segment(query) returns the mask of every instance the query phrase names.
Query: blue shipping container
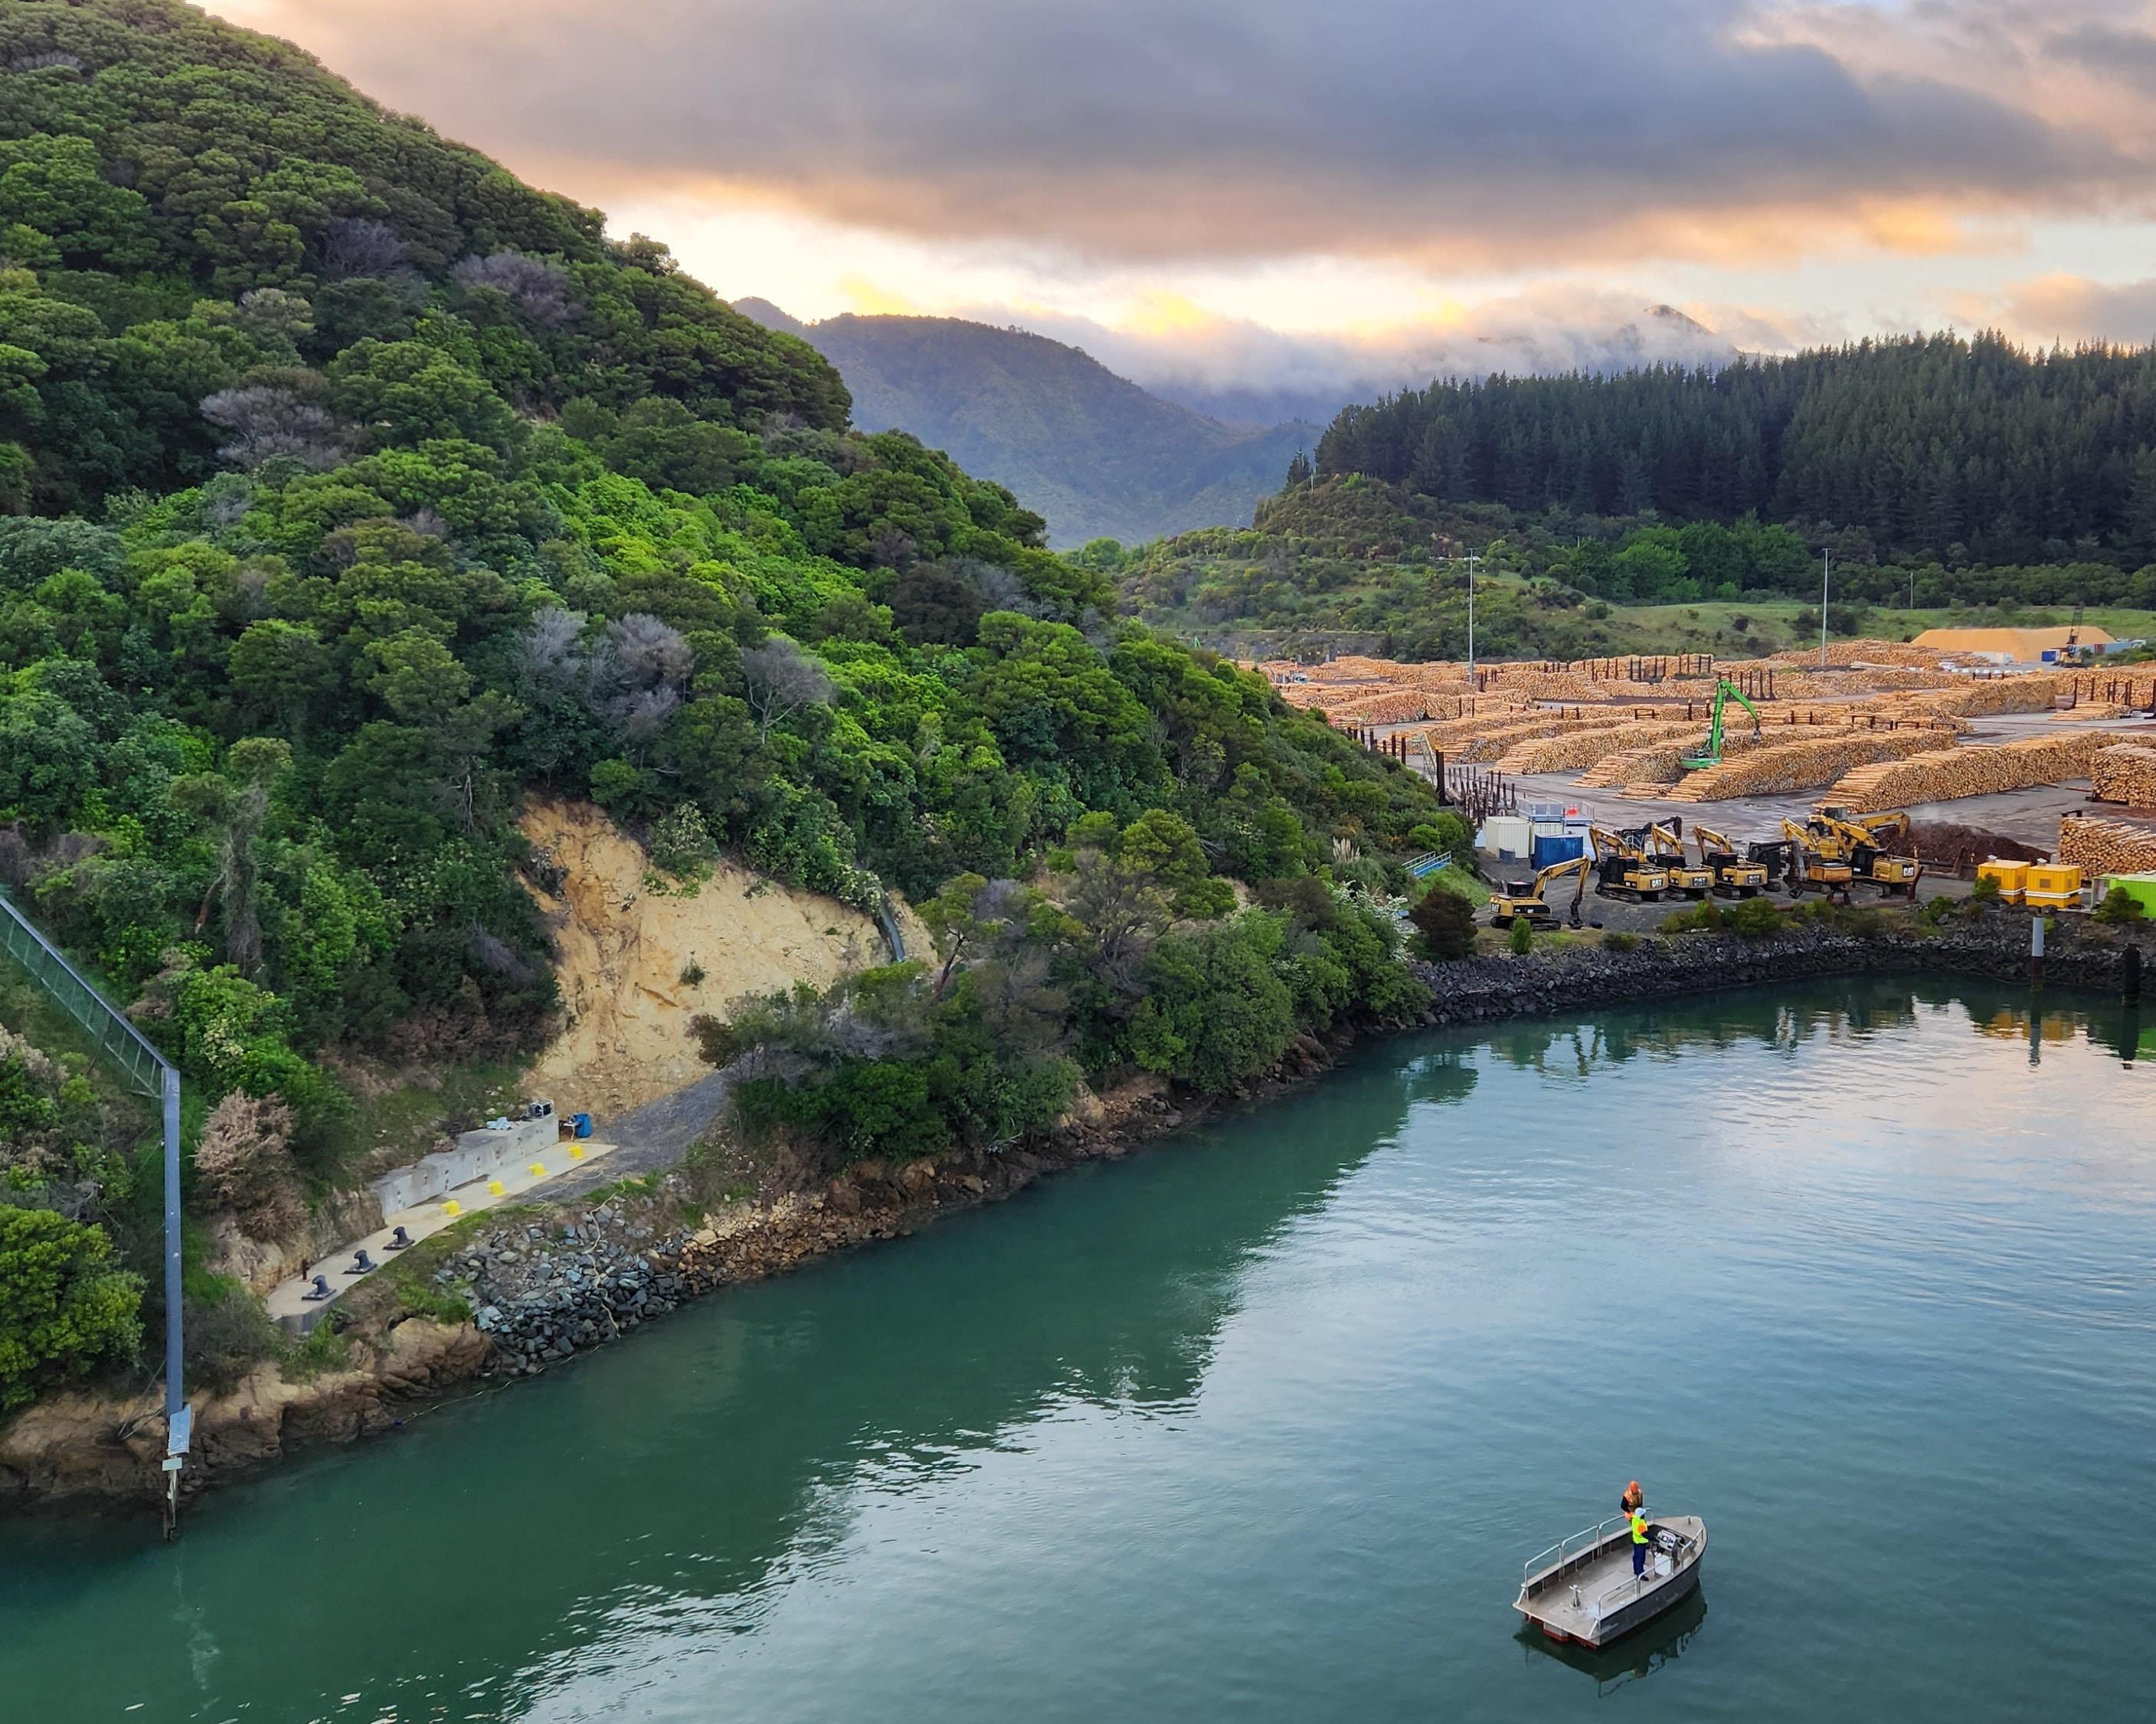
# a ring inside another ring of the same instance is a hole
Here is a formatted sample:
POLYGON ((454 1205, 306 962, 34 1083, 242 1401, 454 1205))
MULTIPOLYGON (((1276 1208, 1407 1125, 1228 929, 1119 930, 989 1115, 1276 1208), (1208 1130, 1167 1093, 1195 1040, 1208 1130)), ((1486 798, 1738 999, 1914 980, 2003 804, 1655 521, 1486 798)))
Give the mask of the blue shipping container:
POLYGON ((1556 864, 1573 859, 1585 854, 1587 840, 1584 834, 1538 834, 1532 839, 1531 862, 1537 870, 1556 864))

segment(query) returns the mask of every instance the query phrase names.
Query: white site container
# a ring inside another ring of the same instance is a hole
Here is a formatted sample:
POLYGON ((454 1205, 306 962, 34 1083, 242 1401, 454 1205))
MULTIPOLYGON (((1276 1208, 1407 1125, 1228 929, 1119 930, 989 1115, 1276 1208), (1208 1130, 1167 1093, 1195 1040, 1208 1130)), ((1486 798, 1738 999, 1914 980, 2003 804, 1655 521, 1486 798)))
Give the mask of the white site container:
POLYGON ((1476 839, 1479 849, 1492 853, 1501 860, 1524 861, 1532 851, 1532 823, 1524 817, 1501 815, 1490 817, 1476 839))

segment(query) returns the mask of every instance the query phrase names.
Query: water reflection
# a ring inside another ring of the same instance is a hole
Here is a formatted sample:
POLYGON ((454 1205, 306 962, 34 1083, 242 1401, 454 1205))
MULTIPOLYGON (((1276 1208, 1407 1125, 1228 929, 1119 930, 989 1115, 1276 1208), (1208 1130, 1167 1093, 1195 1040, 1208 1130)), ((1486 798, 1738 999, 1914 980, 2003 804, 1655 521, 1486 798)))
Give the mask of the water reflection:
POLYGON ((1790 1003, 1759 993, 1704 995, 1694 1000, 1641 1004, 1617 1017, 1528 1018, 1476 1030, 1473 1036, 1507 1065, 1548 1076, 1585 1078, 1597 1065, 1676 1056, 1688 1051, 1760 1046, 1792 1052, 1817 1038, 1840 1040, 1907 1029, 1927 1011, 1951 1010, 1964 1013, 1973 1033, 1988 1039, 2025 1041, 2038 1064, 2043 1049, 2083 1044, 2108 1050, 2127 1065, 2156 1054, 2156 1024, 2144 1024, 2140 1006, 2102 1002, 2089 997, 2035 995, 2005 986, 1928 979, 1853 983, 1835 998, 1790 1003))
POLYGON ((1551 1641, 1532 1624, 1524 1624, 1515 1637, 1526 1650, 1529 1664, 1539 1655, 1593 1678, 1598 1697, 1606 1697, 1630 1682, 1643 1680, 1679 1657, 1702 1624, 1707 1610, 1704 1583, 1686 1599, 1618 1643, 1599 1649, 1551 1641))
POLYGON ((753 1630, 775 1583, 820 1568, 844 1547, 864 1491, 908 1492, 1027 1444, 1029 1427, 1084 1403, 1140 1418, 1173 1418, 1192 1406, 1252 1261, 1398 1131, 1412 1105, 1471 1089, 1472 1068, 1445 1060, 1346 1074, 1304 1130, 1246 1130, 1232 1120, 1158 1155, 1071 1176, 990 1214, 963 1220, 964 1249, 911 1248, 902 1275, 872 1249, 732 1294, 501 1398, 490 1393, 436 1411, 390 1442, 318 1457, 203 1503, 179 1546, 143 1549, 139 1524, 0 1527, 0 1689, 30 1717, 105 1716, 154 1696, 147 1718, 223 1717, 254 1696, 287 1696, 284 1718, 328 1716, 349 1694, 406 1716, 518 1717, 569 1670, 588 1676, 629 1622, 753 1630), (62 1668, 37 1650, 42 1624, 118 1612, 136 1628, 118 1655, 90 1667, 62 1668), (314 1573, 331 1561, 340 1589, 275 1588, 280 1634, 260 1632, 265 1576, 314 1573), (454 1623, 456 1657, 447 1665, 412 1654, 412 1622, 454 1623), (1054 1211, 1075 1199, 1089 1219, 1074 1242, 1054 1211), (482 1693, 462 1690, 457 1668, 498 1672, 482 1693), (342 1600, 386 1593, 396 1609, 355 1609, 342 1600), (449 1541, 455 1557, 413 1561, 449 1541))
MULTIPOLYGON (((887 1660, 937 1655, 921 1604, 991 1575, 1019 1582, 1012 1618, 969 1617, 947 1655, 1000 1705, 965 1716, 1040 1716, 1038 1640, 1055 1639, 1067 1683, 1096 1668, 1159 1684, 1192 1667, 1194 1642, 1233 1650, 1221 1682, 1310 1623, 1310 1668, 1363 1696, 1389 1680, 1414 1699, 1358 1716, 1414 1716, 1435 1688, 1422 1655, 1518 1681, 1484 1593, 1424 1595, 1459 1527, 1508 1521, 1586 1461, 1522 1454, 1515 1432, 1577 1419, 1594 1444, 1636 1445, 1633 1408, 1596 1398, 1532 1332, 1525 1299, 1594 1298, 1624 1331, 1670 1337, 1698 1395, 1658 1438, 1715 1501, 1754 1500, 1761 1526, 1779 1526, 1765 1460, 1829 1452, 1934 1542, 1883 1547, 1882 1571, 1917 1575, 1967 1560, 1951 1530, 1983 1523, 1935 1500, 1962 1482, 1983 1502, 2017 1480, 2053 1406, 2097 1409, 2040 1434, 2082 1458, 2046 1480, 2099 1525, 2143 1429, 2146 1226, 2156 1195, 2130 1082, 2099 1068, 2143 1046, 2138 1013, 2011 988, 1882 981, 1692 1001, 1373 1044, 1322 1085, 890 1250, 870 1250, 710 1302, 538 1383, 419 1417, 400 1438, 287 1469, 203 1504, 171 1551, 136 1525, 0 1528, 0 1719, 552 1719, 950 1716, 932 1681, 911 1711, 876 1696, 887 1660), (1614 1182, 1644 1214, 1699 1218, 1651 1276, 1611 1276, 1614 1182), (889 1598, 834 1645, 799 1627, 865 1572, 889 1598), (792 1711, 734 1703, 787 1691, 773 1646, 804 1658, 792 1711), (1196 1449, 1212 1462, 1169 1489, 1154 1467, 1196 1449), (1250 1462, 1268 1445, 1299 1460, 1274 1486, 1250 1462), (1429 1533, 1414 1505, 1429 1500, 1464 1516, 1429 1533), (1149 1541, 1183 1552, 1165 1588, 1149 1541), (2002 1024, 2047 1054, 2031 1075, 2002 1024), (1923 1467, 1906 1475, 1910 1429, 1924 1430, 1923 1467), (1590 1093, 1578 1080, 1613 1065, 1628 1075, 1590 1093), (862 1656, 829 1678, 816 1659, 862 1656), (1090 1576, 1085 1610, 1058 1611, 1090 1576), (1309 1527, 1348 1526, 1336 1549, 1309 1527)), ((1702 1598, 1604 1654, 1530 1641, 1522 1660, 1545 1697, 1481 1716, 1553 1716, 1592 1695, 1554 1659, 1610 1691, 1677 1656, 1706 1613, 1702 1598)), ((1850 1669, 1892 1677, 1904 1659, 1825 1660, 1784 1680, 1757 1636, 1743 1647, 1752 1686, 1707 1711, 1752 1717, 1850 1669)), ((1741 1640, 1727 1573, 1714 1656, 1741 1640)), ((1219 1716, 1298 1716, 1280 1698, 1219 1716)), ((1945 1587, 1913 1594, 1943 1609, 1966 1601, 1945 1587)), ((1860 1609, 1852 1635, 1887 1644, 1860 1609)))

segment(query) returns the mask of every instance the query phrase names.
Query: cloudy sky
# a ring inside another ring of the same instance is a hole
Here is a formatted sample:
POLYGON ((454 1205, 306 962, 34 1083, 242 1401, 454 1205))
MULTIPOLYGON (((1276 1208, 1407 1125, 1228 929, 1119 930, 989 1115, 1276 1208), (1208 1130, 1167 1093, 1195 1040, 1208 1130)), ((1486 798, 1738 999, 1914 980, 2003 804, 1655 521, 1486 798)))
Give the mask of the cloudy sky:
POLYGON ((1741 346, 1774 349, 1886 331, 1996 324, 2030 341, 2156 338, 2156 6, 2132 0, 207 0, 211 11, 298 41, 372 95, 671 244, 691 270, 729 299, 758 294, 808 319, 850 310, 958 312, 1073 337, 1141 378, 1287 387, 1424 367, 1558 365, 1618 351, 1682 352, 1703 343, 1680 321, 1640 316, 1667 303, 1741 346))

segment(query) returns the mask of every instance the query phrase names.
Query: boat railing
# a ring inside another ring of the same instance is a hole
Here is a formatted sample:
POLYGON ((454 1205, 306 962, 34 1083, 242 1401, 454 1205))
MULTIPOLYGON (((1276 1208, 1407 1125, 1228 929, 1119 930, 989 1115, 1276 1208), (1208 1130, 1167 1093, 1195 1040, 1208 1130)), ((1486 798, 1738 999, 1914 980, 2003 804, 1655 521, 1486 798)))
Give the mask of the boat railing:
MULTIPOLYGON (((1613 1602, 1630 1602, 1624 1595, 1634 1600, 1671 1576, 1654 1574, 1650 1563, 1648 1571, 1629 1576, 1604 1591, 1591 1604, 1597 1619, 1610 1614, 1613 1602)), ((1682 1567, 1694 1544, 1693 1540, 1669 1528, 1657 1529, 1675 1542, 1675 1548, 1666 1552, 1672 1559, 1671 1575, 1682 1567)))
POLYGON ((1532 1557, 1523 1564, 1522 1592, 1537 1574, 1547 1569, 1560 1568, 1575 1557, 1595 1548, 1629 1523, 1629 1516, 1621 1513, 1564 1538, 1532 1557))

